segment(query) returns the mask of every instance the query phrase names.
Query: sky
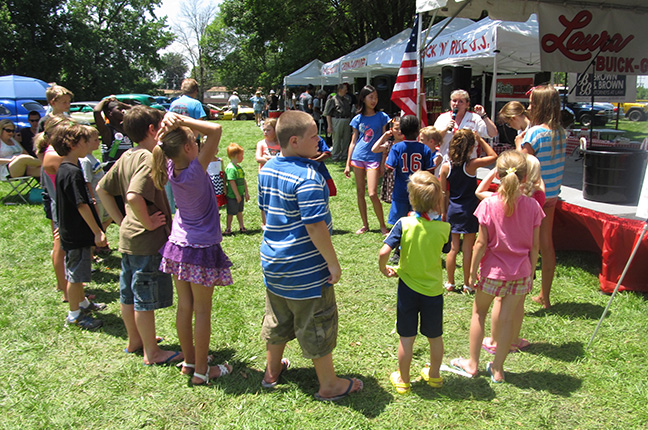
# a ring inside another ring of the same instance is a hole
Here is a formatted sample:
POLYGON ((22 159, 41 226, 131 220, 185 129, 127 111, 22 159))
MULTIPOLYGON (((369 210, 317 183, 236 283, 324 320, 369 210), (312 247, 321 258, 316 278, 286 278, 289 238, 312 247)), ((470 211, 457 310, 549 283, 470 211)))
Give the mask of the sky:
MULTIPOLYGON (((181 12, 181 5, 187 1, 184 0, 163 0, 160 7, 156 8, 156 11, 160 16, 167 15, 167 24, 171 24, 173 17, 179 16, 181 12)), ((176 41, 174 43, 162 51, 162 53, 171 52, 181 52, 182 48, 176 41)), ((222 0, 198 0, 199 5, 218 4, 222 3, 222 0)))

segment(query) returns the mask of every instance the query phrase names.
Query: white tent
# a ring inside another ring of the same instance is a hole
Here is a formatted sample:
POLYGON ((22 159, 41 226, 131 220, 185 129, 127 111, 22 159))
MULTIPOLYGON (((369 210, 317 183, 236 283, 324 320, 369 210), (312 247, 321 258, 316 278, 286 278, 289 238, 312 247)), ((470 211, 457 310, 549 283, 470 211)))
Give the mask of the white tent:
POLYGON ((309 63, 285 77, 284 78, 284 86, 306 85, 310 84, 322 86, 327 85, 332 85, 337 83, 337 77, 327 77, 321 75, 320 70, 324 63, 317 58, 309 63))
POLYGON ((321 74, 322 76, 334 79, 339 83, 352 76, 358 76, 357 70, 362 68, 367 64, 368 58, 368 54, 384 47, 385 41, 381 38, 377 38, 363 46, 337 59, 324 64, 321 68, 321 74))

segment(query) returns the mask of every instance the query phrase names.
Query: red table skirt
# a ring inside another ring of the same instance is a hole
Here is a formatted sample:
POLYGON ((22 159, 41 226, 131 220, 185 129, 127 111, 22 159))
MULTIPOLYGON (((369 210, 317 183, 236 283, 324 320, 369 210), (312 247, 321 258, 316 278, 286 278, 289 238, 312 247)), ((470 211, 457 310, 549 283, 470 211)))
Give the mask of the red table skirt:
MULTIPOLYGON (((602 291, 612 293, 623 271, 638 238, 645 224, 641 221, 625 219, 570 204, 563 201, 559 201, 556 208, 553 231, 553 239, 556 250, 572 250, 601 252, 602 258, 602 268, 599 278, 602 291)), ((646 233, 619 290, 648 291, 648 235, 646 233)))

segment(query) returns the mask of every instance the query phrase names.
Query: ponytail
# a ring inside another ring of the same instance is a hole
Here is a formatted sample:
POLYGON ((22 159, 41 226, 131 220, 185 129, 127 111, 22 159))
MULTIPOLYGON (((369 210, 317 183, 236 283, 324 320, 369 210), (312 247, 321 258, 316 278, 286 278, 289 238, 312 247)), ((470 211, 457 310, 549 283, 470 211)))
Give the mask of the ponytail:
POLYGON ((501 199, 505 206, 505 215, 510 216, 514 213, 516 205, 516 200, 520 192, 520 186, 526 176, 527 168, 525 155, 515 150, 508 150, 501 154, 497 161, 497 171, 501 184, 498 190, 501 199))
POLYGON ((168 176, 167 169, 168 160, 162 148, 162 145, 159 144, 155 146, 152 152, 151 166, 151 176, 155 187, 159 189, 163 189, 166 184, 168 180, 168 176))
POLYGON ((168 181, 168 173, 167 171, 168 159, 174 159, 180 152, 186 143, 190 143, 193 138, 191 129, 184 127, 179 127, 166 133, 162 136, 161 141, 152 151, 151 168, 151 174, 155 187, 162 190, 168 181))

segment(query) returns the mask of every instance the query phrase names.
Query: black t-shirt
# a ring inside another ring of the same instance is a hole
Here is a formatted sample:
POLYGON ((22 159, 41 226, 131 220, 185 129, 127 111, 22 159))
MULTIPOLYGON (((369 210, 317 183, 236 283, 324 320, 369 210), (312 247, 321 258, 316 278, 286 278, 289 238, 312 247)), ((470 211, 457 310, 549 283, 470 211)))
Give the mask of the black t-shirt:
POLYGON ((21 136, 21 145, 30 156, 37 157, 34 151, 33 142, 33 138, 35 134, 32 131, 30 127, 25 127, 20 130, 21 136))
POLYGON ((72 163, 65 161, 61 163, 56 175, 56 197, 59 226, 59 231, 62 247, 65 250, 78 249, 95 245, 94 238, 94 234, 81 215, 78 209, 78 205, 86 203, 90 208, 97 224, 101 227, 101 223, 89 196, 85 180, 80 167, 72 163))

